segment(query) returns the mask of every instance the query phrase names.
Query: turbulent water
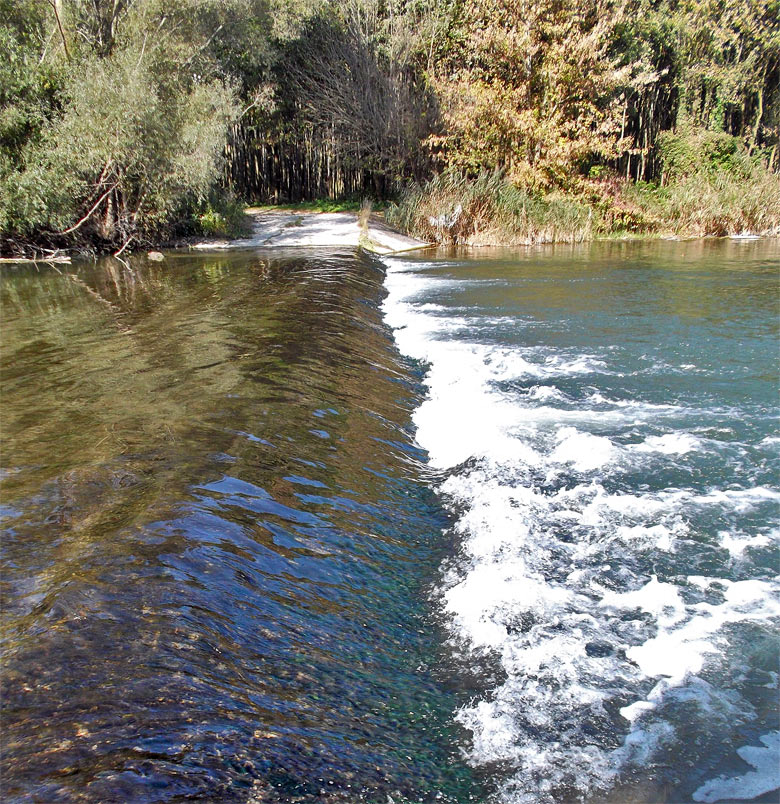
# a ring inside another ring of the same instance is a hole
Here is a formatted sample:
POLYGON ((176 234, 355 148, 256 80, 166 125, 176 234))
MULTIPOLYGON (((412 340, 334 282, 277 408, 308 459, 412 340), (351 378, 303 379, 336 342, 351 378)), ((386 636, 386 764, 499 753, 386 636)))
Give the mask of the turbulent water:
POLYGON ((776 800, 778 758, 778 533, 777 334, 779 246, 773 242, 698 241, 375 259, 356 251, 241 252, 216 256, 169 255, 163 264, 114 260, 64 267, 2 266, 2 423, 3 695, 2 791, 7 802, 469 802, 536 804, 776 800))
POLYGON ((386 315, 401 349, 424 370, 427 398, 414 414, 417 439, 441 474, 437 492, 454 519, 455 554, 444 564, 435 600, 449 626, 454 674, 472 678, 476 693, 455 714, 472 735, 465 748, 469 762, 491 778, 498 799, 509 804, 575 801, 649 802, 754 799, 777 801, 780 772, 777 708, 778 537, 777 330, 779 250, 776 243, 700 242, 681 244, 617 244, 543 250, 504 256, 388 259, 386 315))

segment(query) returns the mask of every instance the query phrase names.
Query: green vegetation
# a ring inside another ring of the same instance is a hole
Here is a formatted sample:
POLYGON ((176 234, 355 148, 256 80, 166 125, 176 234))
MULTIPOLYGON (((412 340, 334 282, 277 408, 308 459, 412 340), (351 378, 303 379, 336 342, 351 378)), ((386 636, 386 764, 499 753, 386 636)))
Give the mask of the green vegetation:
POLYGON ((338 204, 393 200, 387 218, 413 233, 445 242, 533 242, 582 239, 617 233, 717 234, 780 231, 780 3, 776 0, 532 0, 21 0, 0 0, 0 249, 8 253, 34 249, 76 248, 115 251, 144 247, 184 233, 230 236, 241 231, 240 202, 338 204))
POLYGON ((723 235, 745 233, 780 234, 780 175, 769 170, 759 156, 750 156, 737 137, 701 129, 660 135, 657 142, 658 178, 649 182, 626 179, 604 166, 592 167, 589 177, 571 177, 564 188, 560 185, 540 194, 511 180, 504 172, 481 172, 474 177, 450 168, 424 184, 408 187, 399 203, 390 205, 386 216, 391 223, 427 241, 478 245, 559 242, 580 242, 595 237, 658 234, 685 236, 723 235))
POLYGON ((251 235, 251 227, 245 213, 245 205, 230 195, 213 193, 214 198, 200 204, 196 209, 191 222, 191 229, 211 237, 226 238, 236 238, 251 235))
POLYGON ((573 241, 618 233, 728 234, 745 231, 780 233, 780 5, 774 0, 690 0, 684 4, 673 0, 578 0, 574 3, 466 0, 449 4, 425 71, 441 104, 441 125, 426 141, 442 173, 407 190, 389 216, 409 231, 445 242, 536 242, 554 239, 573 241), (431 223, 436 219, 452 222, 451 227, 431 223))
POLYGON ((652 183, 638 182, 625 188, 625 197, 640 208, 645 219, 656 229, 668 229, 682 235, 721 235, 744 232, 772 232, 780 235, 780 177, 767 169, 761 158, 743 148, 739 139, 720 132, 695 130, 658 136, 658 151, 661 173, 660 181, 652 183))
MULTIPOLYGON (((198 221, 193 213, 206 203, 219 175, 227 125, 239 115, 240 85, 231 70, 257 38, 255 18, 264 7, 249 0, 234 0, 229 4, 196 0, 109 0, 58 2, 0 0, 0 37, 9 55, 2 84, 2 112, 0 116, 0 229, 5 249, 19 248, 31 241, 50 247, 81 245, 114 250, 150 243, 170 235, 178 222, 198 221)), ((241 64, 249 73, 255 65, 241 64)))

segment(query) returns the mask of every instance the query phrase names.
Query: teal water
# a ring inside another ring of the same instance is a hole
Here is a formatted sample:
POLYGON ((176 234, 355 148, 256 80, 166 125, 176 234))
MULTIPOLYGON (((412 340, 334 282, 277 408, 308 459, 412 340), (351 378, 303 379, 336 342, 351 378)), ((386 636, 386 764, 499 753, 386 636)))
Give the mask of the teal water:
POLYGON ((780 247, 776 242, 699 241, 688 243, 629 243, 505 252, 424 253, 380 260, 349 250, 170 255, 161 265, 138 258, 58 267, 2 266, 1 476, 3 587, 3 800, 11 802, 506 802, 514 804, 728 801, 774 801, 778 760, 778 306, 780 247))
POLYGON ((780 758, 777 712, 778 662, 778 373, 778 243, 770 242, 698 241, 687 243, 618 243, 509 252, 457 253, 439 257, 389 258, 385 310, 402 352, 417 362, 425 376, 426 400, 414 413, 417 440, 440 475, 435 484, 443 505, 453 518, 454 553, 442 566, 434 599, 449 630, 453 674, 471 679, 472 695, 455 713, 468 732, 466 759, 489 779, 496 799, 512 804, 575 801, 646 802, 778 800, 780 758))

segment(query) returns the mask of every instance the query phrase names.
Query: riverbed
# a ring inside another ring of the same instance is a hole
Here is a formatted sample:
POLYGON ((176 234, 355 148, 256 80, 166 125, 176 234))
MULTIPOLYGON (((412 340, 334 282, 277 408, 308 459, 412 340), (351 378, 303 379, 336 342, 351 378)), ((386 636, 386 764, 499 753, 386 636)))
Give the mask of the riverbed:
POLYGON ((606 243, 509 251, 438 251, 379 257, 346 247, 168 254, 162 264, 139 257, 62 266, 2 266, 2 492, 4 583, 4 794, 7 801, 502 802, 513 804, 733 801, 737 790, 768 803, 777 761, 778 480, 777 387, 778 241, 705 241, 606 243))

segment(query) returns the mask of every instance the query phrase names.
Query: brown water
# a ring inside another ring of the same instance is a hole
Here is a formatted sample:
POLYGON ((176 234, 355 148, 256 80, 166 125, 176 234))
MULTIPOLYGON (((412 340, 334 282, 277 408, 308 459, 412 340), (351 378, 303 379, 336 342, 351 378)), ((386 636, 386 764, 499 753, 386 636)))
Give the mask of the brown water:
POLYGON ((473 788, 455 753, 452 720, 453 698, 432 675, 438 658, 425 596, 441 555, 443 515, 424 481, 424 468, 410 436, 410 412, 419 401, 417 381, 399 356, 378 311, 383 273, 376 262, 352 252, 321 254, 311 252, 170 257, 163 263, 106 261, 65 267, 3 266, 2 470, 4 637, 4 801, 386 801, 388 796, 462 801, 473 788))

